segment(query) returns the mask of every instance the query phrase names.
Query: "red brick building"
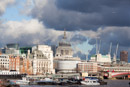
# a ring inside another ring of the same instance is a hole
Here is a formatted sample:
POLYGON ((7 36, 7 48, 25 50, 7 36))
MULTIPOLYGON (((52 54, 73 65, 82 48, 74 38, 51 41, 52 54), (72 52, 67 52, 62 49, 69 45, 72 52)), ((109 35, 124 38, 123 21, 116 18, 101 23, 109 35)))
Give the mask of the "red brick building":
POLYGON ((120 61, 123 61, 128 62, 128 52, 126 51, 121 51, 120 54, 120 61))
POLYGON ((20 57, 18 56, 13 55, 9 55, 9 70, 14 70, 19 71, 20 67, 20 57))

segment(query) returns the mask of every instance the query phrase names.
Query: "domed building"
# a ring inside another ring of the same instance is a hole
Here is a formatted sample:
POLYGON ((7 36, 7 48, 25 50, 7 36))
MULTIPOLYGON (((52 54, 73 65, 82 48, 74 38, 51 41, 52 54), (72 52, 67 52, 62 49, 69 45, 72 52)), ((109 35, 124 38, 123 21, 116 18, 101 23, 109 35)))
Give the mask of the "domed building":
POLYGON ((62 58, 60 57, 65 58, 69 58, 73 57, 73 51, 71 47, 71 44, 67 41, 66 32, 64 30, 64 36, 61 42, 59 42, 59 45, 56 50, 56 54, 55 57, 62 58))
POLYGON ((72 73, 76 72, 76 67, 78 62, 79 63, 80 62, 80 58, 76 57, 73 57, 73 48, 72 50, 71 45, 69 41, 67 41, 66 32, 67 31, 64 31, 64 35, 63 38, 59 43, 58 47, 57 47, 55 56, 54 61, 54 67, 57 73, 72 73))

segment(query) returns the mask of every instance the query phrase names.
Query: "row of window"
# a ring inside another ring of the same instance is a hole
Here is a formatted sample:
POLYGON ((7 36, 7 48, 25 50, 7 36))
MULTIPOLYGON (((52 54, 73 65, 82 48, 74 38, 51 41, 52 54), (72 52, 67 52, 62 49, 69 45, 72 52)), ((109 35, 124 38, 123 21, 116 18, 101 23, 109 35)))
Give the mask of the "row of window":
POLYGON ((44 69, 40 70, 42 69, 37 69, 37 72, 44 72, 42 73, 48 72, 49 74, 50 70, 44 70, 46 69, 42 70, 44 69))
POLYGON ((104 71, 109 71, 107 70, 111 71, 115 70, 116 71, 130 71, 130 69, 104 69, 104 71))
POLYGON ((0 63, 1 64, 10 64, 8 63, 0 63))
POLYGON ((0 61, 8 61, 10 60, 4 59, 0 59, 0 61))

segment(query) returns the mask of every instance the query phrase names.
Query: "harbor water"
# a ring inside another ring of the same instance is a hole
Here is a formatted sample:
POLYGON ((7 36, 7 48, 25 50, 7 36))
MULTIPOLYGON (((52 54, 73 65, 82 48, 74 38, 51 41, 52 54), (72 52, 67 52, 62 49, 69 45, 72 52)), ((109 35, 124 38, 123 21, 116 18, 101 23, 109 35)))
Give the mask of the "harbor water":
POLYGON ((90 86, 78 85, 68 85, 64 86, 63 84, 63 86, 59 85, 22 85, 19 87, 130 87, 130 86, 129 84, 130 80, 105 80, 107 83, 107 85, 94 86, 90 86))

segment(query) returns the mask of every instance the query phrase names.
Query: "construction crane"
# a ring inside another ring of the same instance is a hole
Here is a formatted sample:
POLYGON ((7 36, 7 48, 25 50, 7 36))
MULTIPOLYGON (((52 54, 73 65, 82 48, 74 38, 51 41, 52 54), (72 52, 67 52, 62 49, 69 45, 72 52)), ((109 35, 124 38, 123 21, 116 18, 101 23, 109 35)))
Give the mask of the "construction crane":
POLYGON ((118 50, 118 46, 120 45, 117 44, 116 50, 113 57, 113 63, 116 63, 116 59, 118 50))

